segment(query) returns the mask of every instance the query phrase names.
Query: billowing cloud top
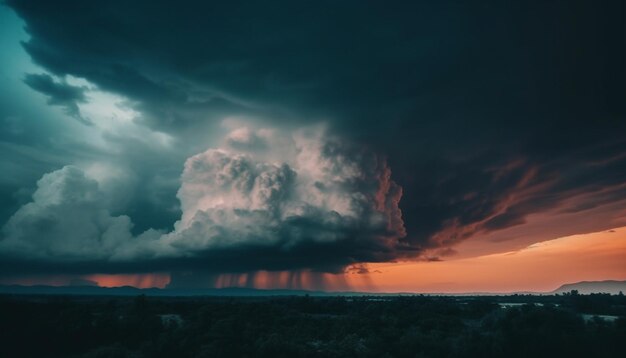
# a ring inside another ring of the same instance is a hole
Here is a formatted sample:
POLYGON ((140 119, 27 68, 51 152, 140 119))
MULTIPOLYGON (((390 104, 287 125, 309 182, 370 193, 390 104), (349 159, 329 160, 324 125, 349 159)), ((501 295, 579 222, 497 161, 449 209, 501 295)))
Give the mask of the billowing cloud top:
POLYGON ((286 136, 278 132, 265 130, 251 131, 245 127, 230 134, 227 141, 229 147, 224 149, 212 149, 187 159, 178 196, 181 200, 183 216, 169 238, 177 249, 187 252, 205 250, 218 265, 226 266, 269 269, 310 268, 336 269, 355 262, 388 260, 395 257, 401 238, 405 236, 404 226, 398 205, 402 192, 400 187, 390 179, 390 171, 384 160, 375 155, 328 137, 322 129, 310 129, 286 136), (228 251, 230 263, 220 258, 228 251))
POLYGON ((391 179, 391 172, 384 159, 372 153, 331 137, 320 127, 298 131, 292 134, 268 129, 252 130, 245 127, 230 132, 223 148, 211 149, 187 159, 178 196, 181 202, 182 216, 172 233, 161 235, 155 230, 149 230, 136 237, 131 234, 132 225, 128 216, 113 216, 107 207, 105 197, 96 180, 88 178, 79 168, 68 166, 46 175, 39 181, 32 201, 18 210, 3 228, 4 240, 0 242, 0 255, 19 261, 31 261, 35 266, 64 262, 68 270, 95 270, 89 265, 103 265, 100 270, 109 270, 105 264, 144 266, 153 270, 192 268, 213 271, 236 271, 304 269, 338 271, 353 263, 389 260, 397 257, 405 231, 399 204, 403 190, 391 179))
POLYGON ((60 271, 93 271, 95 266, 107 262, 124 261, 136 257, 135 252, 141 252, 137 247, 161 236, 157 231, 149 230, 135 238, 131 233, 132 224, 128 215, 113 216, 108 209, 105 194, 99 187, 99 183, 95 180, 87 177, 81 169, 73 166, 67 166, 63 168, 45 175, 37 182, 37 188, 32 197, 32 202, 25 204, 14 214, 2 228, 2 239, 0 243, 0 253, 3 263, 0 268, 3 273, 30 271, 38 272, 45 267, 60 271))

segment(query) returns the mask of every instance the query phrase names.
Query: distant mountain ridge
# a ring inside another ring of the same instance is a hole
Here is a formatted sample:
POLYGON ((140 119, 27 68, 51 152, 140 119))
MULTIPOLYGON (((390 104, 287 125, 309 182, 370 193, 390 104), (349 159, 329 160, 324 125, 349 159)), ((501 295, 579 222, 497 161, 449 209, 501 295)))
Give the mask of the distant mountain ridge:
POLYGON ((297 289, 265 289, 230 287, 226 288, 186 289, 139 288, 130 286, 112 287, 105 287, 86 285, 62 286, 53 286, 37 285, 33 286, 11 285, 0 285, 0 294, 45 295, 76 295, 99 296, 103 295, 116 296, 134 296, 144 294, 149 296, 174 297, 208 296, 237 297, 298 296, 378 296, 417 295, 421 294, 430 295, 459 296, 476 296, 522 294, 534 294, 538 295, 567 293, 576 290, 581 294, 600 293, 618 294, 622 292, 626 293, 626 281, 608 280, 604 281, 586 281, 565 284, 550 292, 530 292, 524 291, 505 293, 476 292, 456 293, 448 293, 370 292, 347 291, 337 292, 320 291, 297 289))
POLYGON ((550 293, 561 293, 570 292, 573 290, 577 290, 580 294, 601 293, 619 294, 620 291, 626 294, 626 281, 608 280, 603 281, 584 281, 573 283, 565 284, 550 293))
POLYGON ((234 287, 197 289, 139 288, 130 286, 112 287, 89 286, 85 285, 77 286, 54 286, 36 285, 32 286, 12 285, 0 285, 0 294, 50 295, 89 295, 134 296, 144 294, 148 296, 175 297, 208 296, 237 297, 289 296, 354 296, 373 295, 377 296, 390 295, 412 295, 415 293, 375 293, 346 291, 340 292, 334 292, 291 289, 263 289, 234 287))
POLYGON ((139 288, 130 286, 112 287, 88 286, 53 286, 37 285, 33 286, 11 285, 0 285, 0 293, 7 294, 54 295, 100 295, 123 296, 134 296, 144 294, 150 296, 259 296, 296 295, 332 295, 322 291, 290 290, 286 289, 270 290, 247 288, 239 288, 235 287, 225 288, 186 289, 139 288))

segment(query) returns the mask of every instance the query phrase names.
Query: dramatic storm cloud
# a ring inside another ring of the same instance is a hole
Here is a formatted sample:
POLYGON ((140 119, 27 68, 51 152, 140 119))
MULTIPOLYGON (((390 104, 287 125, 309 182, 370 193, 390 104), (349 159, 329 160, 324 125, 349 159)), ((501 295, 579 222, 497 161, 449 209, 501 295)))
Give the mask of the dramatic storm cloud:
POLYGON ((187 252, 206 250, 211 259, 206 264, 225 269, 296 269, 307 268, 337 270, 356 262, 389 260, 397 257, 400 241, 405 235, 401 213, 398 206, 402 193, 401 188, 391 180, 391 172, 382 158, 344 143, 337 139, 332 139, 321 129, 306 129, 289 136, 269 130, 252 131, 243 127, 231 133, 227 139, 229 148, 210 150, 187 159, 178 196, 182 205, 182 218, 176 225, 176 231, 167 237, 177 249, 187 252))
POLYGON ((135 266, 137 270, 195 269, 216 272, 303 269, 340 271, 352 263, 386 261, 399 257, 405 231, 399 204, 403 190, 391 179, 391 172, 384 159, 372 153, 329 136, 322 127, 304 129, 291 134, 267 129, 253 130, 244 127, 235 130, 227 136, 224 148, 210 149, 187 159, 178 196, 181 202, 182 218, 176 223, 174 231, 166 235, 151 229, 135 237, 131 232, 132 224, 128 215, 113 216, 110 212, 105 192, 79 168, 69 166, 45 175, 39 180, 31 202, 24 205, 10 218, 2 230, 3 239, 0 243, 0 255, 15 265, 22 261, 44 266, 62 263, 63 270, 79 272, 96 270, 117 271, 107 265, 135 266))
POLYGON ((626 97, 623 1, 480 2, 328 1, 209 2, 185 1, 56 1, 6 0, 0 11, 2 50, 0 57, 0 145, 0 180, 0 218, 4 271, 47 270, 52 257, 61 271, 118 272, 198 270, 236 272, 258 269, 312 269, 331 272, 357 262, 413 259, 433 260, 506 251, 556 237, 609 229, 623 222, 626 199, 626 97), (79 189, 58 192, 56 200, 42 194, 65 186, 79 189))

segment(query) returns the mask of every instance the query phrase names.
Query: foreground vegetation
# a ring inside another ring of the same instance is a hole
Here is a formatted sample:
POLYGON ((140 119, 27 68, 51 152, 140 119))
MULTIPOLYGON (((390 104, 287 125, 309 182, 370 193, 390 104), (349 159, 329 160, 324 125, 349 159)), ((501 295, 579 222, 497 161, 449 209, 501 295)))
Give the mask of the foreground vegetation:
POLYGON ((579 295, 575 293, 558 296, 458 297, 319 297, 233 298, 153 298, 142 296, 132 298, 29 296, 0 296, 0 357, 343 357, 615 357, 626 340, 626 300, 623 295, 579 295), (612 317, 584 319, 582 314, 608 315, 612 317))

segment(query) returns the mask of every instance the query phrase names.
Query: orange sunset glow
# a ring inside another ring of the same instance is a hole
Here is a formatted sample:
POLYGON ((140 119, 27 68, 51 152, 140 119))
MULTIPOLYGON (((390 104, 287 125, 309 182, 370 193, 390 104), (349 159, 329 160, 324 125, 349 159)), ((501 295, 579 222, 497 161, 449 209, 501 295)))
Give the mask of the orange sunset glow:
MULTIPOLYGON (((520 250, 456 260, 391 264, 370 264, 370 270, 380 270, 381 274, 370 274, 372 284, 380 291, 393 292, 437 292, 446 293, 479 292, 501 292, 530 291, 541 292, 552 291, 564 283, 581 281, 608 280, 626 280, 626 227, 611 230, 588 234, 570 236, 534 244, 520 250)), ((348 280, 356 286, 359 284, 348 280)))
MULTIPOLYGON (((456 259, 452 257, 439 261, 424 261, 389 263, 370 263, 365 266, 370 273, 359 273, 349 270, 344 274, 333 274, 304 271, 291 272, 287 271, 261 271, 254 273, 217 275, 208 285, 215 288, 238 287, 251 287, 263 289, 285 288, 336 291, 390 292, 439 293, 463 293, 486 292, 502 293, 519 292, 549 292, 568 282, 603 280, 622 280, 626 278, 626 226, 595 233, 569 236, 537 243, 518 250, 467 258, 456 259)), ((170 281, 170 274, 149 273, 145 274, 98 274, 78 276, 26 277, 9 280, 3 280, 2 284, 22 284, 26 285, 45 284, 56 286, 68 285, 77 278, 92 282, 102 287, 134 286, 140 288, 166 288, 170 281)))

